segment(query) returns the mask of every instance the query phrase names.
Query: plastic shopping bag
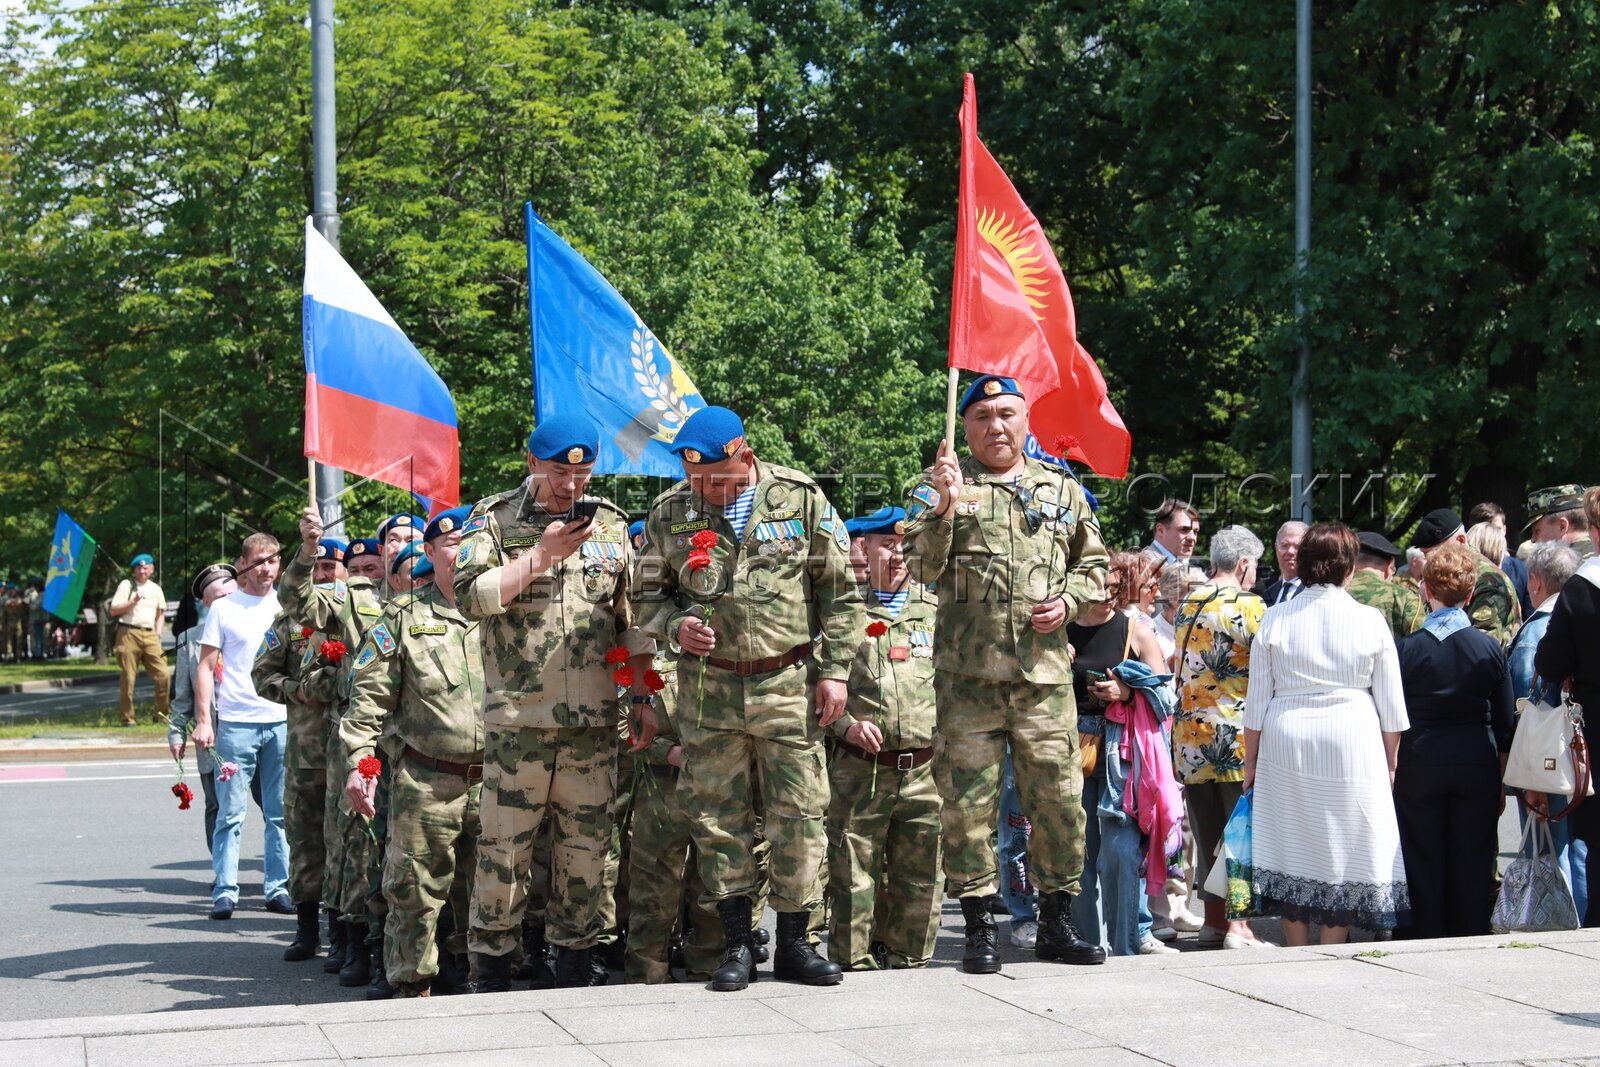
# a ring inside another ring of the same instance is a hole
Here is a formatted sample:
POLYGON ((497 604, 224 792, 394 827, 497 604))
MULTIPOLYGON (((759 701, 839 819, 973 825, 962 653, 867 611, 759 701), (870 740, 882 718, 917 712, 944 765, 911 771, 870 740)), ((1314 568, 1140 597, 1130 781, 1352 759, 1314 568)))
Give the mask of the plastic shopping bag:
POLYGON ((1252 884, 1252 793, 1246 791, 1237 803, 1224 829, 1222 841, 1226 871, 1226 916, 1231 921, 1256 917, 1262 914, 1254 900, 1252 884))

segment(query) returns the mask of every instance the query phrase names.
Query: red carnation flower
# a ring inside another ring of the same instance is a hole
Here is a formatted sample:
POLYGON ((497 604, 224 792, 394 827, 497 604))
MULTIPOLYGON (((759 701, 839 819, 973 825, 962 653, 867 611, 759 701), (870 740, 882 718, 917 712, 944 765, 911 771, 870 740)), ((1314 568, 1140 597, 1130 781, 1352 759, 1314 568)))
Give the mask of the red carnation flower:
POLYGON ((613 678, 616 684, 621 687, 630 687, 634 684, 635 678, 635 674, 634 669, 630 666, 625 665, 616 668, 613 674, 613 678))
POLYGON ((711 562, 711 557, 708 551, 701 549, 695 549, 688 554, 687 563, 691 570, 698 572, 708 567, 711 562))
POLYGON ((379 776, 382 769, 381 760, 374 756, 362 757, 358 762, 357 770, 364 779, 371 780, 379 776))
POLYGON ((715 532, 708 529, 697 532, 691 537, 691 544, 693 548, 709 552, 709 550, 716 547, 718 543, 718 537, 715 532))
POLYGON ((336 640, 325 640, 320 647, 320 654, 336 665, 340 663, 347 653, 347 647, 343 642, 336 640))
POLYGON ((658 672, 653 669, 647 669, 644 678, 645 684, 648 690, 652 693, 658 693, 664 689, 666 684, 665 680, 658 672))
POLYGON ((301 632, 301 638, 309 638, 314 633, 314 629, 309 626, 303 626, 301 632))
POLYGON ((617 665, 626 663, 629 658, 629 652, 624 646, 618 646, 612 648, 605 653, 604 660, 609 664, 617 665))
POLYGON ((1075 436, 1067 434, 1060 434, 1055 437, 1053 443, 1055 454, 1065 458, 1071 450, 1078 448, 1080 442, 1075 436))
POLYGON ((172 794, 179 799, 179 810, 188 810, 191 806, 194 796, 192 790, 185 784, 181 782, 173 785, 171 789, 172 794))
POLYGON ((881 620, 875 620, 867 626, 866 631, 869 637, 877 638, 882 636, 887 633, 888 627, 886 623, 881 620))

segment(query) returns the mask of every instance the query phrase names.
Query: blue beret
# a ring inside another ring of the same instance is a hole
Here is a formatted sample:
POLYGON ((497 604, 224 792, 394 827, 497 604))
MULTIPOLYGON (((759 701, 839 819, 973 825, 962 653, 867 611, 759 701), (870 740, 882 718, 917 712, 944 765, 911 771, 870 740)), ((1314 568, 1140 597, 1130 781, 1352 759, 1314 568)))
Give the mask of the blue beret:
POLYGON ((438 513, 428 524, 423 539, 430 542, 440 537, 461 529, 473 509, 469 506, 461 506, 438 513))
POLYGON ((541 421, 528 437, 528 452, 536 458, 574 464, 593 462, 598 454, 599 432, 593 421, 583 414, 568 411, 553 415, 541 421))
POLYGON ((1009 395, 1023 397, 1022 393, 1014 379, 995 375, 981 375, 971 384, 963 395, 957 410, 963 414, 970 405, 980 400, 986 400, 996 396, 1009 395))
POLYGON ((129 567, 135 567, 146 564, 153 565, 154 561, 152 556, 147 553, 140 553, 133 558, 129 567))
POLYGON ((636 520, 630 524, 628 532, 630 537, 637 537, 643 534, 645 529, 645 524, 643 520, 636 520))
POLYGON ((401 513, 393 516, 380 525, 375 536, 376 540, 380 542, 386 539, 387 534, 395 527, 410 527, 420 531, 425 527, 425 521, 417 515, 406 513, 401 513))
POLYGON ((848 536, 853 537, 859 536, 859 526, 861 521, 861 517, 852 517, 845 520, 844 525, 845 530, 848 536))
POLYGON ((741 420, 732 410, 718 406, 710 406, 693 412, 685 422, 668 449, 688 464, 717 463, 733 456, 745 444, 745 431, 741 420))
POLYGON ((902 507, 888 506, 856 519, 855 536, 903 534, 905 528, 906 512, 902 507))
POLYGON ((402 566, 411 561, 410 575, 414 580, 433 573, 432 563, 426 557, 423 551, 421 542, 413 541, 402 548, 395 556, 390 565, 390 574, 399 573, 402 566))
POLYGON ((345 550, 345 559, 349 560, 364 555, 381 555, 381 547, 379 541, 375 538, 364 538, 351 540, 345 550))
POLYGON ((340 563, 345 559, 347 548, 346 543, 335 539, 323 539, 318 542, 316 553, 316 560, 332 560, 340 563))

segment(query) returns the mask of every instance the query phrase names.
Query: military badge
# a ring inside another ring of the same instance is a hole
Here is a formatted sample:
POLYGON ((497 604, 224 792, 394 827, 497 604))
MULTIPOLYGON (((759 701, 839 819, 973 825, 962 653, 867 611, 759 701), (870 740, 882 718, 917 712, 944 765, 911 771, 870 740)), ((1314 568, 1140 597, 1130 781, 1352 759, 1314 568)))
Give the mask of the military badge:
POLYGON ((455 527, 455 523, 453 518, 445 517, 439 521, 439 532, 442 534, 449 534, 455 527))
POLYGON ((473 553, 473 548, 471 544, 464 543, 459 546, 456 561, 458 567, 464 566, 471 561, 473 553))
POLYGON ((380 622, 369 632, 369 640, 374 645, 380 653, 386 656, 392 653, 396 646, 396 641, 389 631, 386 622, 380 622))
POLYGON ((361 648, 353 662, 353 670, 359 671, 370 665, 377 657, 376 650, 368 643, 361 648))
POLYGON ((903 535, 907 532, 908 524, 906 520, 898 520, 894 525, 894 531, 896 534, 903 535))
POLYGON ((316 655, 316 648, 308 644, 302 656, 300 668, 303 671, 310 667, 316 655))
POLYGON ((584 456, 584 449, 581 447, 574 447, 569 449, 566 455, 566 461, 570 464, 579 464, 583 462, 584 456))
POLYGON ((986 396, 995 396, 1000 394, 1003 390, 1002 384, 997 380, 991 379, 985 383, 983 390, 986 396))
POLYGON ((723 445, 723 449, 724 455, 730 458, 736 455, 743 446, 745 442, 745 438, 741 435, 733 438, 723 445))
POLYGON ((376 604, 366 603, 357 604, 356 612, 361 615, 371 617, 382 616, 382 608, 376 604))
POLYGON ((275 629, 269 629, 264 633, 263 643, 264 647, 271 650, 275 650, 279 648, 282 640, 275 629))
POLYGON ((933 632, 931 628, 918 627, 914 625, 908 633, 908 638, 911 655, 918 658, 931 658, 933 651, 933 632))
POLYGON ((409 626, 408 632, 410 636, 443 635, 449 631, 445 623, 426 623, 409 626))
POLYGON ((487 515, 480 515, 475 517, 471 518, 463 525, 462 530, 464 536, 475 532, 485 527, 487 522, 487 515))
POLYGON ((938 492, 932 485, 920 484, 911 493, 910 506, 908 510, 908 518, 913 522, 928 510, 937 508, 941 497, 938 492))
POLYGON ((689 463, 699 464, 702 460, 702 456, 700 452, 693 448, 685 448, 682 453, 684 457, 689 463))

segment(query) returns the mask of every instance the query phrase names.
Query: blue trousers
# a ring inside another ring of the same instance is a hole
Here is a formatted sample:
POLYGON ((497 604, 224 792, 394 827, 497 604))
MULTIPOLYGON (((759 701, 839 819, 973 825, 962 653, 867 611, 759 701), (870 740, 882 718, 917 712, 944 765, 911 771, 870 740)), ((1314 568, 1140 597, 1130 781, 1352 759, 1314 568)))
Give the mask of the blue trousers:
POLYGON ((259 776, 264 827, 264 861, 263 896, 265 900, 286 892, 289 850, 283 824, 284 755, 286 744, 286 723, 264 724, 233 722, 223 718, 218 721, 214 753, 217 766, 215 783, 219 810, 212 845, 214 879, 213 902, 239 900, 238 867, 242 826, 253 783, 259 776), (240 769, 227 781, 222 781, 222 765, 232 762, 240 769))

